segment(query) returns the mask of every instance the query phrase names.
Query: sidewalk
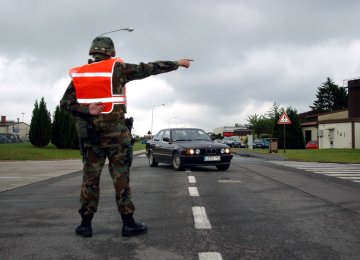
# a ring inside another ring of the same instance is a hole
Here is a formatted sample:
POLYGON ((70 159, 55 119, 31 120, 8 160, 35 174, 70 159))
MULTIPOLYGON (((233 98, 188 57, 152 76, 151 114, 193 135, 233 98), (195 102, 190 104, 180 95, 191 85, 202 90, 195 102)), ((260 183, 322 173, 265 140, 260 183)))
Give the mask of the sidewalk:
MULTIPOLYGON (((60 160, 58 161, 0 161, 0 192, 12 189, 29 184, 45 180, 78 171, 82 171, 82 160, 60 160)), ((143 150, 141 151, 135 151, 133 154, 134 156, 144 152, 143 150)))
POLYGON ((234 154, 245 157, 259 158, 267 160, 286 160, 286 158, 276 153, 257 153, 255 149, 252 151, 247 151, 240 149, 240 151, 233 151, 234 154))

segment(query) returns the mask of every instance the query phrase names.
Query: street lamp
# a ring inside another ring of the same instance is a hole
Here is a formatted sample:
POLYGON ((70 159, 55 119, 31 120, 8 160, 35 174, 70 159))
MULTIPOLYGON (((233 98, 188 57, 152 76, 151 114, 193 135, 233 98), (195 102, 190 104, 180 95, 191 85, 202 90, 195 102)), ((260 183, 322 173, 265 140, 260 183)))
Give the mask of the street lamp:
POLYGON ((152 112, 151 127, 151 135, 153 135, 153 112, 155 107, 160 106, 165 106, 165 104, 161 104, 157 105, 154 105, 152 108, 152 112))
POLYGON ((169 119, 169 128, 171 128, 170 121, 171 123, 171 119, 176 119, 178 117, 173 117, 169 119))
POLYGON ((111 31, 103 33, 104 34, 98 35, 100 36, 104 36, 102 35, 108 34, 114 32, 121 31, 125 31, 132 32, 134 29, 130 27, 126 28, 124 28, 111 31))

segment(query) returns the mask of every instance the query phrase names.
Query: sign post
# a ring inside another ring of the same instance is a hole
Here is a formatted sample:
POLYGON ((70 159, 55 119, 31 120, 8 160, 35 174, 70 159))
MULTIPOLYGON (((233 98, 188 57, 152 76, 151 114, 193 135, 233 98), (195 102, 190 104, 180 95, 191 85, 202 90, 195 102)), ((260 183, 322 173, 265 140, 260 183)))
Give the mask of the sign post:
POLYGON ((286 112, 284 111, 280 117, 277 124, 282 124, 283 126, 283 135, 284 149, 284 153, 285 155, 286 143, 286 136, 285 125, 287 124, 291 124, 291 121, 288 116, 286 112))

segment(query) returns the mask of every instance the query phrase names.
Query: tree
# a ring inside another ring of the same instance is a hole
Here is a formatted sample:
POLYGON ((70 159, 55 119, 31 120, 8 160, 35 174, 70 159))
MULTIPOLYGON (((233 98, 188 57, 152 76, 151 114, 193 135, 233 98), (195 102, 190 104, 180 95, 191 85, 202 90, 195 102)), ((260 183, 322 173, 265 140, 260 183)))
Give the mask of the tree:
POLYGON ((52 125, 52 129, 51 142, 59 148, 75 148, 75 149, 79 148, 79 144, 76 130, 75 121, 72 115, 68 112, 60 108, 60 106, 57 106, 55 111, 52 125))
MULTIPOLYGON (((305 148, 305 144, 302 130, 299 122, 298 121, 297 110, 290 107, 286 108, 286 112, 288 116, 291 121, 291 124, 287 125, 285 125, 285 147, 289 149, 301 149, 305 148)), ((274 118, 274 122, 273 137, 278 138, 278 147, 280 148, 284 148, 284 129, 283 131, 284 126, 282 125, 277 124, 278 121, 281 115, 280 113, 274 118)))
POLYGON ((258 115, 256 114, 248 116, 247 122, 248 120, 249 124, 247 126, 248 128, 253 130, 253 134, 254 133, 259 137, 267 137, 272 136, 272 133, 274 128, 274 124, 275 118, 280 116, 281 113, 284 109, 279 106, 275 101, 273 105, 264 115, 258 115))
POLYGON ((314 101, 313 106, 310 106, 311 109, 319 113, 326 112, 330 112, 342 109, 347 108, 347 92, 345 88, 337 85, 328 77, 326 81, 318 89, 316 96, 317 99, 314 101))
POLYGON ((49 144, 51 137, 51 119, 49 111, 47 109, 46 104, 43 97, 42 98, 39 105, 36 99, 33 112, 29 131, 29 138, 32 145, 39 147, 43 147, 49 144))

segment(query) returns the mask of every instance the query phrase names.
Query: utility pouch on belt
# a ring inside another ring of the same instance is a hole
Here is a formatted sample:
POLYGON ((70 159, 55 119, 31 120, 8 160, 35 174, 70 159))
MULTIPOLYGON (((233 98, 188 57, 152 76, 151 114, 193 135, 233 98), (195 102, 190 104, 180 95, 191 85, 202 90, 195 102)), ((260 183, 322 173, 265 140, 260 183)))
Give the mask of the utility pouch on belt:
POLYGON ((94 144, 98 144, 100 141, 99 135, 96 131, 95 126, 92 122, 90 124, 90 121, 87 125, 87 136, 90 141, 94 144))
MULTIPOLYGON (((129 130, 130 131, 130 135, 131 134, 133 126, 134 119, 132 118, 134 117, 129 117, 131 118, 125 118, 125 124, 129 130)), ((132 146, 135 142, 135 140, 132 136, 131 141, 132 146)))

